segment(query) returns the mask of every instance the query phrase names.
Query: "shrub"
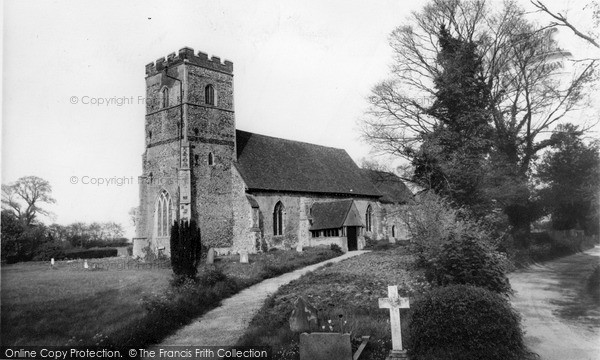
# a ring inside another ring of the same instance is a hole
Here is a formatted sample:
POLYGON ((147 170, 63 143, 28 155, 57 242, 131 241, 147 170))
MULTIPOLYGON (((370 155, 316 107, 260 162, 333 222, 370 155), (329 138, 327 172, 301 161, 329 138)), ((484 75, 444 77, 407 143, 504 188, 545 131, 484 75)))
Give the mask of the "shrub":
POLYGON ((416 301, 411 310, 409 330, 409 354, 413 360, 423 359, 432 360, 436 359, 487 360, 519 360, 529 358, 532 354, 528 353, 523 341, 523 334, 520 327, 520 317, 505 298, 485 289, 464 285, 454 285, 432 290, 416 301))
POLYGON ((216 283, 227 280, 227 276, 222 270, 222 269, 216 266, 212 265, 213 266, 206 266, 204 270, 198 275, 198 283, 204 286, 214 286, 216 283))
POLYGON ((406 223, 412 238, 411 249, 416 256, 418 265, 425 266, 429 259, 437 257, 440 253, 444 240, 452 237, 459 238, 469 236, 484 241, 489 242, 489 235, 478 222, 470 219, 462 210, 453 208, 448 201, 432 192, 428 192, 423 194, 419 200, 411 209, 410 221, 406 223))
POLYGON ((335 244, 331 244, 330 247, 331 250, 337 253, 342 254, 343 252, 343 251, 339 245, 335 244))
POLYGON ((183 220, 180 222, 175 222, 171 229, 170 245, 171 249, 171 262, 174 273, 179 276, 185 276, 193 279, 197 273, 197 268, 200 263, 202 250, 200 231, 196 224, 193 220, 189 222, 183 220))
POLYGON ((65 255, 65 259, 86 259, 95 258, 114 257, 118 255, 118 250, 114 248, 100 248, 98 249, 70 249, 64 251, 65 255))
POLYGON ((56 260, 59 260, 65 258, 65 253, 60 244, 56 242, 46 242, 37 247, 35 251, 34 250, 34 254, 33 261, 48 261, 53 258, 56 260))
POLYGON ((371 249, 375 246, 376 242, 376 240, 372 239, 370 236, 366 235, 364 236, 365 240, 365 249, 371 249))
POLYGON ((386 240, 380 240, 382 241, 377 241, 373 247, 372 246, 372 250, 377 251, 383 251, 388 250, 394 247, 395 246, 388 241, 386 240))
POLYGON ((455 238, 455 235, 451 235, 449 239, 442 245, 441 251, 437 257, 429 260, 426 270, 426 274, 427 280, 439 286, 444 286, 456 284, 461 284, 477 286, 502 294, 510 294, 511 288, 508 279, 505 274, 505 268, 501 261, 500 254, 488 247, 486 247, 486 243, 479 241, 469 236, 465 236, 461 238, 455 238))

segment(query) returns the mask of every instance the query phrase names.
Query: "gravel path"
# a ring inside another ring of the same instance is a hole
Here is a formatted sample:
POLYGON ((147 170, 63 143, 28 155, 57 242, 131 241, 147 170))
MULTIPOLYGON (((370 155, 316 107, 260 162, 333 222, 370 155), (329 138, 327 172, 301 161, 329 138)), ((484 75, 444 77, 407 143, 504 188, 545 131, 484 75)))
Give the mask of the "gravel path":
POLYGON ((525 270, 514 273, 509 276, 515 295, 512 300, 514 306, 522 314, 522 322, 525 332, 525 340, 530 349, 539 354, 542 360, 565 360, 569 359, 584 360, 600 360, 600 328, 589 320, 600 315, 593 307, 586 312, 586 316, 579 316, 568 318, 558 316, 564 307, 562 304, 572 304, 579 301, 578 291, 582 284, 582 274, 589 274, 591 268, 598 263, 600 256, 600 246, 586 252, 532 266, 525 270))
POLYGON ((156 347, 177 345, 182 346, 233 346, 244 333, 250 322, 262 306, 265 300, 282 286, 296 279, 329 263, 335 263, 362 254, 368 251, 352 251, 338 257, 315 264, 266 280, 254 285, 223 301, 221 306, 210 311, 166 339, 156 347))

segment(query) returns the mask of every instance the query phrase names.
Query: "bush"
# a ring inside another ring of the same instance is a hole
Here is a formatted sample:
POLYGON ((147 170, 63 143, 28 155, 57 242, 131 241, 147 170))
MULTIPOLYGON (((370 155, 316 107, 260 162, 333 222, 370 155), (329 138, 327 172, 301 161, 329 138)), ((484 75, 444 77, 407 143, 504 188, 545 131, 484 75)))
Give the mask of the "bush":
POLYGON ((227 280, 227 276, 222 270, 222 269, 216 266, 212 265, 213 266, 207 266, 198 276, 198 283, 204 286, 213 286, 219 282, 227 280))
POLYGON ((423 298, 416 301, 411 310, 409 330, 409 354, 413 360, 455 359, 468 360, 506 360, 531 358, 532 354, 528 353, 523 341, 523 334, 520 327, 520 317, 505 298, 485 289, 464 285, 454 285, 432 290, 425 294, 423 298))
POLYGON ((114 257, 118 255, 118 250, 114 248, 99 248, 97 249, 70 249, 64 251, 65 255, 65 259, 88 259, 95 258, 114 257))
POLYGON ((371 249, 375 246, 376 242, 376 240, 372 239, 370 236, 366 235, 364 236, 365 240, 365 249, 371 249))
POLYGON ((34 254, 33 261, 48 261, 53 258, 56 260, 60 260, 65 258, 65 253, 60 244, 56 242, 46 242, 37 247, 35 251, 34 250, 34 254))
POLYGON ((339 254, 342 254, 343 252, 343 251, 339 245, 335 244, 331 244, 330 247, 331 250, 339 254))
POLYGON ((428 260, 439 256, 444 240, 452 237, 459 238, 467 236, 475 238, 481 241, 489 242, 489 234, 481 227, 479 223, 471 219, 461 210, 453 208, 448 201, 432 192, 428 192, 423 194, 419 200, 411 210, 410 220, 407 224, 412 239, 411 246, 411 250, 416 256, 418 266, 426 266, 428 260))
POLYGON ((88 248, 94 247, 98 248, 103 247, 119 247, 126 246, 130 243, 129 242, 127 238, 124 238, 120 237, 122 238, 104 239, 97 239, 89 240, 85 241, 85 247, 88 248))
POLYGON ((461 238, 456 238, 452 235, 442 246, 438 257, 429 260, 426 270, 426 276, 427 280, 439 286, 444 286, 458 284, 472 285, 482 287, 500 294, 507 294, 511 293, 511 289, 508 279, 505 274, 505 268, 501 261, 500 254, 488 247, 483 243, 469 236, 465 236, 461 238))

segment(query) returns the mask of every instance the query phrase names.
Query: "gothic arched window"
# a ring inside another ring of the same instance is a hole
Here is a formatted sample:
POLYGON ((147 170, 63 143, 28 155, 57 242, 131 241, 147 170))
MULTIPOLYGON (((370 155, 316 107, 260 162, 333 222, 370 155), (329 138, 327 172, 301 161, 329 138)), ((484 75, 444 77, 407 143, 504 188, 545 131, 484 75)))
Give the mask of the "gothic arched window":
POLYGON ((208 165, 210 166, 214 165, 214 157, 211 151, 208 155, 208 165))
POLYGON ((395 225, 392 225, 391 231, 392 235, 393 239, 394 238, 396 237, 395 232, 395 225))
POLYGON ((366 231, 372 231, 372 208, 370 205, 367 207, 365 219, 366 225, 366 231))
POLYGON ((273 225, 274 235, 283 235, 283 222, 284 208, 282 203, 278 202, 275 206, 273 214, 273 225))
POLYGON ((215 105, 215 94, 214 87, 210 84, 205 87, 205 103, 208 105, 215 105))
POLYGON ((157 200, 155 207, 155 219, 156 233, 157 237, 166 237, 170 235, 170 229, 173 221, 172 210, 172 205, 170 197, 168 193, 164 190, 162 190, 157 200))
POLYGON ((165 108, 169 106, 169 91, 167 87, 164 87, 162 90, 162 104, 161 102, 162 108, 165 108))

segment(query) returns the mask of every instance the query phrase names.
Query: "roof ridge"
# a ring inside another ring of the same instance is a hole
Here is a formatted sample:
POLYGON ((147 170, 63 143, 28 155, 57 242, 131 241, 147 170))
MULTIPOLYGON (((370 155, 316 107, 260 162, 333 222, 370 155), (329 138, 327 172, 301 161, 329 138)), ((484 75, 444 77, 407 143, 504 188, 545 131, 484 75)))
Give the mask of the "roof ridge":
POLYGON ((318 147, 345 151, 347 153, 346 149, 342 148, 335 147, 316 144, 305 141, 303 141, 288 139, 274 136, 261 134, 253 132, 242 130, 236 129, 236 131, 244 132, 250 134, 263 137, 291 142, 304 144, 313 146, 318 147))

